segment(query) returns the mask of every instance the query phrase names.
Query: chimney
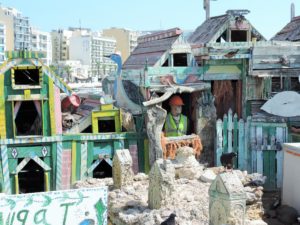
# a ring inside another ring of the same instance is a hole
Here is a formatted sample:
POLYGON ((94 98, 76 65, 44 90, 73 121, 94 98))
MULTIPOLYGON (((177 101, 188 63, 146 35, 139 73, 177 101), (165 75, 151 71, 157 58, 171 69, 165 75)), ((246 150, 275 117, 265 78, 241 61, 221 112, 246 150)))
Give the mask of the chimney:
POLYGON ((292 20, 295 16, 295 6, 293 2, 291 5, 291 22, 292 20))
POLYGON ((206 20, 210 18, 210 0, 203 0, 203 7, 206 12, 206 20))

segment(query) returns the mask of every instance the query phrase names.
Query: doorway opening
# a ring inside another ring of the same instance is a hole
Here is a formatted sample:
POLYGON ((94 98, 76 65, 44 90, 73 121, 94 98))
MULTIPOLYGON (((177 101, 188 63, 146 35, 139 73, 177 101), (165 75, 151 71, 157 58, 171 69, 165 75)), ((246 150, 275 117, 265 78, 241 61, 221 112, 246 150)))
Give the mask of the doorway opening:
MULTIPOLYGON (((43 168, 38 165, 37 163, 32 160, 30 160, 24 168, 18 173, 19 183, 19 187, 20 193, 26 193, 41 192, 45 191, 45 185, 44 187, 45 182, 44 177, 44 172, 43 168)), ((21 159, 18 159, 18 165, 23 159, 24 158, 19 158, 21 159)))
MULTIPOLYGON (((103 159, 99 165, 94 169, 93 174, 93 178, 103 178, 112 177, 112 166, 110 165, 103 159)), ((95 162, 94 160, 93 164, 95 162)))

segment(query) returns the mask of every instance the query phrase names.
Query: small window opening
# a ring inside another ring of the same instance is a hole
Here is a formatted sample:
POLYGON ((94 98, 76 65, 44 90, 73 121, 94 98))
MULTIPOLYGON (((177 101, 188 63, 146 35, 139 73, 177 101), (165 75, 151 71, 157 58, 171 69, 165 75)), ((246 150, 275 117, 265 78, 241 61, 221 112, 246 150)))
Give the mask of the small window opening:
POLYGON ((14 77, 15 85, 29 85, 33 86, 40 85, 39 80, 39 69, 16 69, 14 72, 14 77))
POLYGON ((101 119, 98 120, 98 132, 101 133, 112 132, 116 132, 115 127, 115 120, 112 119, 110 120, 101 118, 101 119))
POLYGON ((102 160, 100 164, 94 169, 93 174, 93 178, 101 178, 112 177, 112 167, 104 160, 102 160))
POLYGON ((42 135, 42 128, 41 109, 40 102, 38 101, 25 101, 21 102, 15 102, 14 105, 14 111, 15 111, 14 115, 16 114, 15 118, 16 134, 17 136, 38 135, 42 135))
POLYGON ((231 33, 231 42, 246 42, 247 40, 247 31, 243 30, 232 30, 231 33))
POLYGON ((187 59, 187 54, 185 53, 177 53, 173 55, 174 63, 174 67, 184 67, 188 66, 187 59))
POLYGON ((279 92, 283 91, 283 79, 285 78, 281 77, 272 77, 272 92, 279 92))
MULTIPOLYGON (((45 191, 44 183, 44 170, 37 163, 32 160, 30 160, 24 168, 18 173, 19 183, 19 187, 20 193, 26 193, 41 192, 45 191)), ((18 159, 19 163, 24 159, 22 158, 18 159)))
POLYGON ((162 67, 168 67, 169 65, 169 59, 165 59, 167 60, 163 63, 162 67))

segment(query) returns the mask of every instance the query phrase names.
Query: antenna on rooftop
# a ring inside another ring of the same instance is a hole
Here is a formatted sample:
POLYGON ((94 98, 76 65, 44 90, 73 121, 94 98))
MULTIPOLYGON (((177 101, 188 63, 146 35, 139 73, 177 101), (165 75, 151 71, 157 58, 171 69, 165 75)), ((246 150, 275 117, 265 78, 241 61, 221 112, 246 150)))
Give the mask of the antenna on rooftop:
POLYGON ((206 20, 210 18, 210 1, 218 1, 216 0, 203 0, 203 7, 206 12, 206 20))
POLYGON ((291 21, 295 16, 295 6, 293 2, 291 5, 291 21))

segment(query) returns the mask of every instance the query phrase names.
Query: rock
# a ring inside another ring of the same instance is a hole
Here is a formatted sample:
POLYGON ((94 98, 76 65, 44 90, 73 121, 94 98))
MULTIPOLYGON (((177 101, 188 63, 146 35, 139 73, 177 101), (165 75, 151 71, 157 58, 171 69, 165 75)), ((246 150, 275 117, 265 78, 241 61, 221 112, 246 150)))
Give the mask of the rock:
POLYGON ((245 220, 245 225, 269 225, 267 223, 262 220, 245 220))
POLYGON ((298 215, 297 210, 292 207, 285 205, 283 205, 276 209, 276 211, 278 220, 285 224, 286 225, 290 225, 297 222, 297 219, 298 215))
POLYGON ((216 174, 211 170, 210 169, 206 169, 202 175, 201 174, 200 179, 201 181, 210 183, 216 178, 216 174))
POLYGON ((176 170, 176 177, 181 178, 185 178, 190 179, 190 180, 199 178, 203 172, 203 166, 199 164, 194 155, 194 151, 193 148, 186 146, 177 149, 177 153, 175 162, 176 162, 174 166, 176 170))

